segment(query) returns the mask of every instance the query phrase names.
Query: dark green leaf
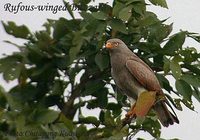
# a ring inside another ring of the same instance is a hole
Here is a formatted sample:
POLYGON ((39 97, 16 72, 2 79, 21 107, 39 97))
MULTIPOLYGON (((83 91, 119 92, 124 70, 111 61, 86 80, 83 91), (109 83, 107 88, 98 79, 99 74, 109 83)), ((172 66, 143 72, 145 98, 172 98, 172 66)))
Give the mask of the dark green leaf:
POLYGON ((183 99, 182 102, 186 107, 194 111, 194 107, 191 101, 183 99))
POLYGON ((105 108, 107 105, 108 101, 108 97, 107 96, 108 92, 106 88, 102 88, 102 89, 98 91, 97 99, 98 105, 98 107, 103 108, 105 108))
POLYGON ((101 93, 97 92, 105 86, 105 83, 101 81, 97 80, 95 81, 90 81, 86 83, 85 84, 85 91, 81 94, 86 95, 91 95, 91 94, 97 97, 98 96, 100 95, 96 95, 101 93))
POLYGON ((8 56, 4 58, 0 59, 0 73, 3 73, 3 78, 7 81, 13 80, 17 78, 19 78, 21 71, 23 67, 23 66, 20 61, 22 61, 22 56, 21 56, 17 54, 14 55, 14 53, 12 56, 8 56))
POLYGON ((65 5, 70 15, 73 19, 75 18, 72 10, 72 6, 67 2, 64 0, 63 1, 63 2, 65 5))
POLYGON ((198 54, 196 49, 192 47, 189 47, 185 48, 186 49, 180 51, 180 53, 183 57, 184 58, 184 62, 189 64, 190 63, 191 63, 197 60, 200 56, 199 54, 198 54))
POLYGON ((178 33, 172 36, 168 42, 167 42, 163 48, 163 53, 170 55, 174 55, 176 52, 177 51, 182 48, 182 46, 185 41, 186 34, 185 32, 182 32, 178 33))
POLYGON ((156 40, 158 42, 163 42, 163 38, 164 39, 170 34, 172 30, 172 25, 174 24, 168 25, 164 25, 159 22, 158 23, 150 26, 149 29, 150 34, 149 35, 149 41, 156 40))
POLYGON ((81 124, 76 130, 76 134, 78 138, 79 137, 83 139, 82 137, 86 135, 87 137, 87 129, 85 125, 81 124))
POLYGON ((139 2, 144 3, 144 0, 128 0, 126 4, 127 5, 134 3, 132 4, 137 3, 139 2))
POLYGON ((124 8, 120 10, 119 14, 119 18, 123 20, 124 21, 128 21, 132 14, 132 5, 129 6, 124 8))
POLYGON ((108 127, 114 127, 116 125, 114 119, 114 117, 112 116, 110 111, 108 109, 105 113, 104 118, 104 124, 108 127))
POLYGON ((73 131, 74 127, 74 125, 71 120, 70 121, 67 117, 66 119, 66 115, 65 117, 63 113, 60 113, 59 117, 59 121, 63 122, 67 128, 71 131, 73 131))
POLYGON ((164 58, 164 67, 163 65, 164 74, 167 75, 169 73, 170 69, 170 60, 165 57, 164 58))
POLYGON ((181 76, 182 77, 180 78, 189 84, 197 88, 199 88, 200 86, 200 77, 198 76, 196 76, 188 74, 185 74, 181 76))
POLYGON ((38 123, 44 124, 51 123, 57 119, 59 114, 59 112, 53 110, 45 109, 35 109, 37 110, 30 115, 33 115, 33 119, 38 123))
POLYGON ((137 3, 133 4, 133 11, 141 16, 143 16, 145 12, 146 8, 146 4, 144 2, 142 3, 137 3))
POLYGON ((83 11, 79 14, 85 19, 83 20, 90 21, 91 21, 95 19, 92 15, 93 14, 91 14, 87 12, 83 11))
POLYGON ((24 25, 18 26, 13 22, 9 21, 11 22, 7 22, 9 23, 7 24, 3 22, 2 23, 6 32, 11 35, 16 36, 14 37, 20 38, 29 39, 27 38, 31 36, 31 34, 28 28, 24 25))
POLYGON ((112 103, 112 102, 108 104, 106 108, 110 110, 116 110, 121 109, 121 105, 114 103, 112 103))
POLYGON ((108 16, 106 15, 108 14, 104 14, 106 13, 99 11, 101 12, 93 12, 92 15, 93 17, 99 20, 106 20, 108 16))
MULTIPOLYGON (((6 96, 5 94, 8 94, 5 92, 4 88, 0 85, 0 110, 2 109, 5 109, 7 103, 6 96)), ((0 114, 2 114, 0 113, 0 114)), ((0 111, 1 112, 1 111, 0 111)))
POLYGON ((70 56, 70 63, 72 63, 76 58, 76 57, 80 50, 81 46, 81 45, 77 45, 79 46, 73 47, 71 48, 69 52, 70 56))
POLYGON ((92 124, 96 126, 97 127, 98 127, 100 123, 96 117, 90 116, 87 117, 79 116, 79 122, 88 124, 92 124))
POLYGON ((112 13, 112 14, 117 17, 119 16, 119 12, 120 12, 122 8, 126 7, 126 5, 120 2, 116 1, 116 5, 115 3, 112 13))
POLYGON ((34 86, 26 84, 25 86, 19 87, 21 86, 17 86, 13 88, 12 88, 8 94, 6 94, 6 97, 10 107, 12 108, 10 109, 16 110, 14 109, 20 110, 24 110, 22 109, 26 106, 24 106, 25 103, 29 103, 34 100, 37 94, 38 93, 36 88, 34 86))
POLYGON ((64 36, 67 32, 68 30, 67 31, 68 27, 67 24, 67 20, 63 18, 61 18, 57 21, 56 21, 55 25, 53 27, 54 29, 53 36, 55 39, 59 39, 64 36))
POLYGON ((97 64, 101 71, 102 71, 109 66, 109 56, 107 55, 105 55, 101 53, 97 53, 95 57, 95 63, 97 64))
POLYGON ((161 127, 160 122, 159 124, 158 120, 155 120, 151 118, 146 118, 142 126, 144 130, 148 131, 152 136, 156 137, 160 137, 160 136, 161 130, 160 132, 161 127))
POLYGON ((172 60, 170 63, 170 68, 174 77, 177 79, 179 79, 181 75, 181 67, 177 61, 172 60))
POLYGON ((184 98, 185 99, 189 101, 191 101, 192 92, 193 92, 190 85, 184 81, 182 80, 176 80, 176 84, 175 82, 176 88, 179 94, 181 94, 184 98))
POLYGON ((160 6, 166 8, 168 8, 166 0, 149 0, 152 4, 160 6))
POLYGON ((99 120, 102 122, 106 121, 105 120, 105 116, 104 118, 105 114, 105 111, 101 110, 99 116, 99 120))
POLYGON ((123 22, 122 20, 116 19, 112 19, 110 22, 110 26, 111 26, 113 30, 121 32, 125 34, 127 34, 127 31, 126 26, 123 22))
POLYGON ((181 104, 181 99, 174 99, 174 103, 175 103, 177 109, 181 111, 183 110, 181 104))
POLYGON ((156 74, 157 77, 160 83, 161 87, 162 87, 169 92, 173 91, 172 90, 172 87, 171 87, 169 82, 168 79, 166 79, 163 75, 159 74, 156 74))
MULTIPOLYGON (((141 27, 145 26, 146 27, 150 26, 149 27, 151 28, 150 24, 151 25, 152 25, 156 23, 160 23, 161 25, 161 23, 155 14, 151 12, 146 12, 146 15, 145 13, 144 17, 141 18, 138 22, 138 23, 140 26, 141 27)), ((153 27, 152 29, 154 29, 153 27)))
POLYGON ((196 88, 194 88, 193 95, 200 103, 200 90, 196 88))

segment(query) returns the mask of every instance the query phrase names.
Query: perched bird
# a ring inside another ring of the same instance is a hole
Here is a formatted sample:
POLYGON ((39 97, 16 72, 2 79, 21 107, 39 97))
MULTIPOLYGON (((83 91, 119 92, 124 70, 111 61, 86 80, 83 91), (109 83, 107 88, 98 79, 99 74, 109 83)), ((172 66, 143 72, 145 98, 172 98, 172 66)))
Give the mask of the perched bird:
POLYGON ((111 65, 111 74, 117 86, 120 90, 120 91, 128 96, 131 100, 133 102, 131 110, 127 113, 127 117, 133 116, 135 115, 134 108, 138 98, 142 92, 149 91, 153 91, 156 93, 156 97, 160 96, 160 95, 164 97, 163 99, 155 101, 151 108, 153 108, 155 111, 162 125, 166 127, 175 123, 179 123, 179 121, 176 115, 177 114, 172 114, 168 109, 166 105, 168 102, 164 95, 158 80, 153 71, 148 65, 130 50, 122 40, 116 38, 114 39, 109 39, 106 44, 106 48, 109 50, 111 65))

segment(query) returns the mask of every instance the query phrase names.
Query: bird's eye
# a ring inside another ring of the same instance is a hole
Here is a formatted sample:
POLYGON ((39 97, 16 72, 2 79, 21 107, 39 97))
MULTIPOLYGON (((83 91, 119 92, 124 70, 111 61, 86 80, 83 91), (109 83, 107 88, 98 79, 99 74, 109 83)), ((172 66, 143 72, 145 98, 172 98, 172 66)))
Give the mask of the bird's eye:
POLYGON ((120 44, 117 42, 114 43, 115 47, 116 47, 120 44))

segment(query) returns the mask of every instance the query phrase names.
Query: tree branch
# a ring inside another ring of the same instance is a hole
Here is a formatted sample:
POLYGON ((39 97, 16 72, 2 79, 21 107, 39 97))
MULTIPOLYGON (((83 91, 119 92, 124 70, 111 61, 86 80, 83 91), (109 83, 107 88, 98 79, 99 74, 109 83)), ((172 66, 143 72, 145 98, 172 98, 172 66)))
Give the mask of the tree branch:
POLYGON ((68 100, 64 105, 64 106, 60 108, 60 109, 65 116, 70 119, 74 119, 73 118, 76 112, 77 108, 74 107, 74 100, 81 95, 81 91, 83 87, 84 87, 87 82, 93 79, 97 79, 105 73, 107 73, 109 69, 104 70, 103 72, 99 71, 97 73, 93 74, 93 75, 90 79, 86 74, 82 76, 86 76, 83 78, 82 79, 78 85, 74 87, 74 89, 71 93, 71 95, 68 100))

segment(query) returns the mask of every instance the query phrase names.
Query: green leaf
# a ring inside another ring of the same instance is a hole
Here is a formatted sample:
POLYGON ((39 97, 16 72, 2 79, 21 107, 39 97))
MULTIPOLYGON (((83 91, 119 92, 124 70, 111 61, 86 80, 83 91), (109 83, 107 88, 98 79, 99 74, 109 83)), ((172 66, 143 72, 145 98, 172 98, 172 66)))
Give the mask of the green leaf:
POLYGON ((83 39, 81 31, 76 32, 74 33, 74 37, 72 41, 72 42, 74 46, 70 48, 69 54, 70 58, 70 63, 71 63, 76 59, 77 55, 79 52, 83 44, 83 39))
POLYGON ((111 26, 113 30, 121 32, 125 34, 127 34, 128 33, 126 27, 126 26, 123 22, 122 20, 116 19, 112 19, 110 22, 110 26, 111 26))
POLYGON ((121 114, 122 110, 121 111, 122 105, 118 103, 116 103, 111 102, 107 104, 106 109, 111 110, 112 110, 113 117, 115 118, 119 116, 121 114))
POLYGON ((108 110, 105 112, 104 119, 104 123, 106 126, 107 127, 115 127, 116 125, 114 119, 114 118, 111 114, 110 110, 108 110))
POLYGON ((23 110, 24 104, 23 102, 19 102, 21 101, 16 99, 18 97, 14 98, 13 97, 12 95, 8 93, 7 95, 6 93, 6 99, 8 102, 9 106, 11 110, 20 110, 21 112, 22 108, 23 110))
POLYGON ((107 106, 108 100, 107 93, 108 95, 108 89, 104 88, 100 89, 102 90, 98 90, 97 100, 98 106, 98 107, 103 108, 105 108, 107 106))
POLYGON ((195 87, 195 88, 199 88, 200 86, 200 77, 199 76, 195 76, 190 74, 185 74, 181 76, 181 79, 188 83, 189 84, 195 87))
MULTIPOLYGON (((144 26, 147 27, 156 23, 160 23, 160 21, 154 13, 150 12, 146 12, 146 13, 138 22, 139 26, 142 27, 144 26)), ((152 29, 154 29, 153 27, 152 29)))
POLYGON ((122 8, 126 7, 126 5, 120 2, 116 1, 116 4, 115 4, 112 12, 113 16, 119 17, 117 16, 119 16, 119 12, 120 12, 122 8))
POLYGON ((74 127, 74 125, 72 121, 67 118, 66 117, 63 113, 60 113, 59 117, 59 121, 63 122, 67 128, 71 131, 73 131, 74 127))
POLYGON ((72 10, 72 6, 68 3, 70 2, 65 2, 67 1, 63 0, 63 2, 65 5, 70 15, 74 20, 75 18, 72 10))
POLYGON ((177 61, 173 60, 170 62, 170 68, 174 77, 177 79, 179 79, 180 78, 182 73, 181 72, 181 67, 177 61))
POLYGON ((85 125, 81 124, 76 130, 76 136, 81 139, 81 138, 84 139, 81 137, 86 136, 87 136, 87 129, 85 125))
POLYGON ((81 12, 80 13, 80 14, 84 20, 87 20, 85 21, 90 22, 94 20, 95 18, 92 16, 93 15, 87 12, 83 11, 81 12))
POLYGON ((99 114, 99 120, 102 122, 106 121, 105 120, 105 116, 104 118, 105 114, 105 111, 103 110, 101 110, 99 114))
POLYGON ((0 85, 0 116, 1 114, 1 109, 5 109, 6 107, 7 101, 5 93, 6 94, 7 94, 3 87, 0 85))
POLYGON ((124 21, 128 21, 132 14, 132 5, 128 5, 130 6, 124 8, 120 10, 119 14, 119 18, 123 20, 124 21))
POLYGON ((79 116, 79 122, 81 123, 92 124, 96 126, 97 127, 98 127, 100 123, 96 117, 90 116, 87 117, 79 116))
POLYGON ((164 63, 163 68, 165 76, 166 75, 169 73, 170 69, 170 60, 165 57, 164 58, 164 63))
POLYGON ((59 39, 65 35, 68 31, 67 29, 69 28, 67 25, 67 20, 63 18, 60 18, 60 19, 56 21, 53 27, 54 29, 53 33, 53 37, 56 39, 59 39))
POLYGON ((157 119, 156 120, 149 117, 148 118, 147 117, 143 123, 142 128, 144 131, 148 131, 150 134, 156 138, 159 138, 161 133, 161 126, 157 119))
POLYGON ((5 57, 5 58, 0 59, 0 73, 3 73, 3 76, 4 80, 8 81, 13 80, 17 78, 19 78, 20 74, 22 70, 23 66, 21 63, 22 59, 22 56, 21 56, 17 54, 13 54, 13 55, 5 57))
POLYGON ((166 0, 149 0, 151 3, 157 6, 157 5, 165 8, 168 8, 166 0))
POLYGON ((183 45, 185 41, 186 34, 185 32, 181 32, 179 33, 178 33, 172 36, 168 42, 167 42, 163 48, 163 51, 162 51, 164 54, 173 55, 177 52, 175 51, 177 51, 182 48, 182 44, 183 45))
POLYGON ((182 102, 185 106, 194 111, 194 107, 191 101, 183 99, 182 98, 182 102))
POLYGON ((91 100, 87 102, 87 107, 86 105, 87 109, 94 109, 99 107, 98 104, 98 100, 96 99, 92 99, 94 100, 91 100))
POLYGON ((128 0, 126 4, 127 5, 134 3, 138 3, 139 2, 144 3, 144 0, 128 0))
POLYGON ((97 80, 90 80, 92 81, 87 81, 89 82, 85 83, 85 91, 81 94, 86 95, 92 95, 90 94, 95 95, 98 96, 95 94, 100 94, 97 92, 105 86, 105 83, 101 81, 97 80))
POLYGON ((11 35, 16 36, 14 37, 21 38, 28 39, 28 38, 31 34, 28 28, 24 25, 18 26, 13 22, 9 21, 7 24, 3 22, 2 23, 6 32, 11 35))
POLYGON ((172 90, 172 87, 171 87, 169 82, 164 76, 160 74, 156 74, 157 77, 160 83, 161 87, 162 87, 169 92, 173 91, 172 90))
POLYGON ((200 90, 196 88, 194 88, 193 95, 200 103, 200 90))
POLYGON ((38 123, 45 124, 51 123, 57 119, 59 114, 59 112, 53 110, 45 109, 36 109, 35 112, 32 112, 34 113, 30 115, 32 115, 34 120, 38 123))
POLYGON ((70 63, 71 63, 76 59, 77 55, 79 52, 81 48, 81 43, 76 46, 71 48, 69 52, 70 56, 70 63))
POLYGON ((110 102, 110 104, 109 102, 106 108, 106 109, 111 110, 116 110, 121 109, 122 106, 119 104, 115 104, 117 103, 110 102))
POLYGON ((137 3, 133 4, 133 11, 141 16, 144 16, 144 14, 146 11, 146 5, 143 1, 143 3, 137 3))
POLYGON ((102 71, 108 67, 109 65, 109 56, 101 53, 97 53, 95 57, 95 62, 98 66, 100 69, 102 71))
POLYGON ((108 15, 103 12, 99 11, 100 12, 93 12, 92 15, 95 19, 102 20, 106 20, 108 17, 108 15))
POLYGON ((38 91, 36 87, 30 84, 28 84, 21 86, 17 86, 11 89, 10 92, 10 93, 13 97, 14 98, 20 100, 22 102, 27 102, 31 100, 34 100, 35 96, 36 96, 38 91))
POLYGON ((193 92, 191 86, 189 84, 182 80, 176 80, 176 81, 175 85, 177 90, 179 94, 181 94, 184 98, 185 99, 189 101, 191 101, 191 97, 193 92))
POLYGON ((184 48, 184 50, 181 50, 180 53, 183 57, 184 58, 184 62, 187 64, 189 64, 196 61, 200 56, 200 54, 197 53, 196 49, 195 49, 191 47, 186 47, 188 48, 184 48))
POLYGON ((157 23, 150 26, 149 29, 150 34, 149 35, 149 41, 155 40, 159 42, 163 42, 164 39, 170 34, 172 30, 172 25, 174 24, 168 25, 161 24, 160 20, 159 22, 158 20, 157 23))
POLYGON ((7 95, 6 93, 6 97, 9 104, 9 107, 13 110, 24 110, 22 109, 26 106, 24 104, 30 103, 29 102, 34 100, 38 92, 36 88, 33 85, 27 84, 23 86, 19 86, 19 85, 11 89, 7 95))
POLYGON ((175 99, 174 102, 176 104, 176 108, 181 111, 183 110, 181 104, 181 99, 175 99))

